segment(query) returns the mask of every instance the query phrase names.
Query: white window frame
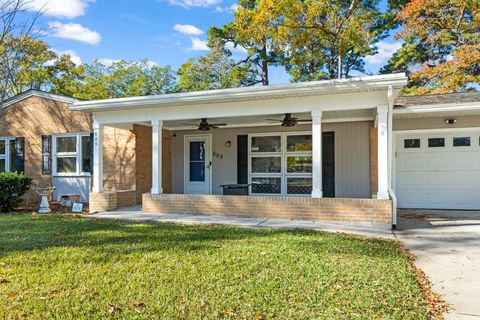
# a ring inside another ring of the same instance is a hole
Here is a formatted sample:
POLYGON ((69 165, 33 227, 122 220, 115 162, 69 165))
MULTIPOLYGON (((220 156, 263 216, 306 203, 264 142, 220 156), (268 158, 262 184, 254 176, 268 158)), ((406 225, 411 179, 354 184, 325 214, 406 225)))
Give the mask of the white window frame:
POLYGON ((82 137, 90 136, 90 132, 83 132, 79 133, 75 133, 57 134, 52 135, 52 168, 53 176, 59 176, 63 177, 68 176, 91 176, 90 172, 82 172, 82 160, 83 156, 82 151, 82 137), (57 158, 61 158, 64 157, 76 157, 76 172, 72 172, 68 173, 57 172, 57 158), (66 137, 76 137, 76 152, 57 152, 57 139, 66 137))
POLYGON ((304 135, 312 135, 312 132, 293 132, 285 133, 284 144, 285 155, 284 153, 285 161, 285 180, 284 182, 285 186, 285 190, 284 195, 288 196, 301 197, 310 197, 312 193, 306 194, 288 194, 288 178, 310 178, 313 182, 313 166, 312 168, 312 172, 308 173, 289 173, 287 169, 288 163, 288 156, 308 156, 312 157, 312 167, 313 165, 313 139, 312 142, 312 150, 308 152, 309 151, 295 151, 289 152, 287 149, 287 141, 289 136, 304 135))
POLYGON ((5 160, 5 172, 10 172, 10 155, 11 157, 10 150, 10 143, 11 141, 15 141, 16 138, 14 137, 0 137, 0 141, 4 141, 5 143, 5 154, 0 154, 0 158, 1 160, 5 160))
POLYGON ((254 133, 248 134, 248 171, 249 193, 253 195, 264 196, 279 196, 302 197, 311 197, 311 194, 287 194, 287 178, 309 178, 313 179, 313 173, 287 173, 287 156, 313 156, 313 151, 307 152, 303 151, 299 152, 287 152, 287 136, 306 135, 312 135, 312 131, 296 131, 294 132, 280 132, 254 133), (280 157, 281 161, 281 169, 279 173, 253 173, 251 168, 252 158, 256 158, 259 157, 280 157), (280 136, 281 146, 281 152, 252 152, 251 148, 252 144, 252 137, 264 137, 267 136, 280 136), (253 178, 281 178, 281 193, 252 193, 252 186, 251 186, 253 178))

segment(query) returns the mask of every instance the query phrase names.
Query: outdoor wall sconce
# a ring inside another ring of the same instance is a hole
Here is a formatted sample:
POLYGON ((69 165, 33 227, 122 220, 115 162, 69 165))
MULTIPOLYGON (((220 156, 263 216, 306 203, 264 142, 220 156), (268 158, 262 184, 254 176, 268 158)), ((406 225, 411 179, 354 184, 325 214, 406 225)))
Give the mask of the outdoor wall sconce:
POLYGON ((446 119, 445 122, 447 124, 452 125, 456 123, 458 121, 455 119, 446 119))
POLYGON ((230 148, 231 146, 231 141, 229 140, 225 142, 225 146, 226 148, 230 148))

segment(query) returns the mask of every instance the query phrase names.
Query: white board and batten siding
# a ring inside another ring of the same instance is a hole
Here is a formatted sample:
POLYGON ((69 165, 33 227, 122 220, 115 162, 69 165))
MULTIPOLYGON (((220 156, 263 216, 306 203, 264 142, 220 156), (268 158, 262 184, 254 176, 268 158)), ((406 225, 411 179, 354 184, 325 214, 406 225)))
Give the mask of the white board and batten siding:
POLYGON ((468 130, 464 129, 454 130, 411 131, 407 133, 397 132, 395 141, 396 149, 395 165, 396 169, 396 194, 398 198, 398 206, 402 208, 453 209, 480 210, 480 128, 476 130, 468 130), (435 147, 433 139, 439 139, 435 147), (444 139, 443 147, 440 139, 444 139), (466 142, 469 138, 469 146, 466 142))

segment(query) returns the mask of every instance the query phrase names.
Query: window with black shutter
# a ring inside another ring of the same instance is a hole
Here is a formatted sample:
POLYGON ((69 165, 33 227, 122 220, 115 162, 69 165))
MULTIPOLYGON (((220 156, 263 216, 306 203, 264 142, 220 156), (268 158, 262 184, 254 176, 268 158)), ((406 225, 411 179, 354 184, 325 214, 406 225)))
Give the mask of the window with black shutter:
POLYGON ((52 136, 50 135, 46 135, 42 136, 42 174, 46 175, 51 174, 52 154, 52 136))
POLYGON ((89 155, 90 169, 90 173, 93 174, 94 162, 94 150, 93 146, 94 138, 94 132, 92 132, 90 133, 89 146, 89 155))
POLYGON ((24 173, 25 169, 25 139, 22 137, 17 137, 15 140, 15 161, 14 159, 15 167, 15 171, 19 172, 24 173))

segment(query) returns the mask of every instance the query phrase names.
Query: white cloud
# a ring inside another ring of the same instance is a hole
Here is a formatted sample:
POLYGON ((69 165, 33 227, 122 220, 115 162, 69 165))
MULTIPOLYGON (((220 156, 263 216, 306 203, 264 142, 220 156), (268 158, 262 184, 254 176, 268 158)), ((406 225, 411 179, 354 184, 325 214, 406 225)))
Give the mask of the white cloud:
POLYGON ((119 59, 102 58, 100 58, 96 60, 98 61, 98 62, 106 66, 111 66, 111 65, 120 61, 119 59))
POLYGON ((73 23, 66 23, 66 24, 56 21, 58 22, 50 22, 49 27, 54 30, 52 36, 65 39, 69 39, 78 41, 94 45, 98 44, 100 42, 101 38, 100 34, 97 32, 89 29, 79 24, 73 23))
POLYGON ((159 66, 158 65, 155 61, 149 60, 148 59, 146 63, 148 68, 150 69, 155 66, 159 66))
POLYGON ((190 49, 194 51, 209 51, 210 49, 207 44, 208 43, 206 40, 202 40, 196 37, 191 37, 193 38, 190 38, 192 45, 190 49))
POLYGON ((238 45, 235 47, 233 42, 230 42, 230 41, 225 44, 225 48, 229 50, 233 53, 246 54, 247 52, 247 50, 242 46, 238 45))
POLYGON ((215 9, 216 12, 223 13, 228 13, 235 12, 238 8, 238 4, 236 3, 226 7, 217 6, 215 9))
POLYGON ((67 50, 61 51, 55 49, 51 49, 58 55, 66 55, 70 56, 70 60, 76 65, 81 65, 82 63, 82 61, 80 57, 75 51, 71 50, 67 50))
POLYGON ((170 4, 175 5, 181 6, 186 8, 195 7, 210 7, 218 4, 222 2, 222 0, 168 0, 170 4))
POLYGON ((192 25, 187 24, 181 25, 183 24, 176 24, 172 29, 183 34, 191 36, 198 36, 204 33, 202 30, 192 25))
MULTIPOLYGON (((113 65, 113 64, 121 61, 120 59, 102 58, 98 58, 97 61, 102 64, 108 67, 109 66, 113 65)), ((147 60, 146 63, 147 68, 151 69, 153 67, 158 65, 155 61, 151 60, 147 60)))
POLYGON ((378 42, 376 45, 378 49, 378 53, 377 54, 365 57, 365 59, 366 63, 371 64, 381 64, 386 62, 391 58, 393 54, 401 48, 402 44, 401 42, 397 42, 391 43, 383 41, 378 42))
POLYGON ((49 16, 61 18, 67 18, 71 19, 80 16, 84 15, 89 2, 93 2, 93 0, 31 0, 25 2, 25 9, 31 11, 41 11, 44 15, 49 16))

